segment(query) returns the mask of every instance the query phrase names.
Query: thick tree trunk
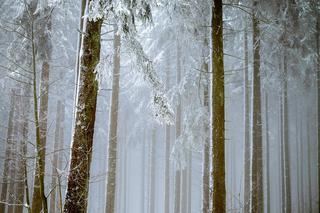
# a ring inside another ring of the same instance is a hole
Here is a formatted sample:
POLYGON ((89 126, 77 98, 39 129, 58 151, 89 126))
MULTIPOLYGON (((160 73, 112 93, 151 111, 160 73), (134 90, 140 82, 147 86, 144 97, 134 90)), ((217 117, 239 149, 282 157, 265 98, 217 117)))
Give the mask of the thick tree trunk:
POLYGON ((95 21, 88 21, 86 25, 86 29, 83 35, 82 50, 82 54, 80 64, 80 77, 75 126, 73 141, 71 152, 71 161, 69 175, 68 177, 67 190, 64 208, 64 212, 69 213, 85 213, 87 210, 87 201, 89 185, 90 167, 92 155, 92 151, 94 128, 95 119, 98 84, 96 77, 95 69, 100 59, 100 39, 102 20, 95 21))
POLYGON ((55 213, 56 211, 56 200, 57 196, 58 178, 59 172, 58 174, 58 169, 61 169, 58 164, 59 158, 59 152, 61 152, 61 149, 63 142, 61 134, 62 125, 62 102, 59 100, 57 103, 56 121, 55 132, 55 140, 53 153, 52 168, 52 172, 51 191, 52 189, 50 196, 50 213, 55 213))
MULTIPOLYGON (((253 30, 253 58, 253 88, 252 86, 253 94, 253 119, 252 123, 253 127, 252 132, 252 164, 251 172, 252 170, 251 181, 251 203, 251 211, 254 213, 259 212, 263 212, 263 170, 262 147, 262 134, 261 111, 261 89, 260 60, 260 36, 259 21, 254 12, 252 16, 253 30)), ((254 10, 257 6, 257 1, 254 1, 254 10)))
POLYGON ((116 33, 114 37, 114 63, 112 89, 111 111, 110 114, 109 138, 108 157, 107 185, 106 206, 105 213, 113 213, 115 210, 115 196, 116 182, 117 160, 117 149, 118 143, 117 139, 118 119, 119 92, 120 74, 120 36, 117 32, 117 30, 115 30, 116 33))
POLYGON ((16 103, 16 99, 14 90, 12 90, 10 96, 10 108, 8 121, 7 130, 7 134, 6 147, 4 165, 3 173, 2 177, 3 177, 2 181, 1 190, 1 198, 0 209, 0 213, 5 213, 6 209, 5 201, 6 202, 7 202, 8 184, 8 180, 10 168, 10 158, 12 150, 14 136, 13 134, 14 118, 15 110, 14 110, 16 103))
POLYGON ((247 30, 245 30, 244 41, 244 55, 245 59, 244 63, 244 129, 244 182, 244 212, 249 212, 250 206, 250 153, 250 114, 249 116, 250 110, 250 101, 249 80, 248 75, 249 77, 248 60, 248 47, 247 30))
POLYGON ((212 119, 213 123, 212 124, 213 127, 212 132, 212 160, 213 170, 212 174, 213 184, 213 205, 212 205, 214 213, 221 213, 226 212, 226 198, 225 175, 225 119, 224 98, 225 94, 224 87, 224 73, 223 50, 223 21, 222 0, 214 0, 213 2, 214 4, 212 8, 212 20, 211 24, 212 28, 212 68, 213 72, 212 93, 212 114, 213 112, 212 119))

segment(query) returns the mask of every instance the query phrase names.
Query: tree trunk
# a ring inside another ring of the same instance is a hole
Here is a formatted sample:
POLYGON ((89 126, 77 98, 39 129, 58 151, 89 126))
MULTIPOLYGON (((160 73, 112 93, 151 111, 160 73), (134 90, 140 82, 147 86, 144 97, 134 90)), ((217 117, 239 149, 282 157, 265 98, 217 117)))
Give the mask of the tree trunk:
POLYGON ((284 161, 284 138, 283 133, 284 135, 283 124, 283 95, 281 91, 280 100, 280 132, 281 136, 280 141, 280 163, 281 171, 280 169, 281 175, 281 212, 284 213, 285 211, 285 203, 286 201, 285 196, 286 198, 285 190, 285 186, 284 161))
POLYGON ((153 127, 152 132, 152 138, 150 152, 150 174, 150 208, 149 212, 151 213, 155 213, 156 210, 155 207, 156 200, 155 199, 156 177, 155 178, 156 166, 156 129, 157 128, 153 127))
MULTIPOLYGON (((252 165, 251 172, 252 170, 251 181, 252 192, 251 195, 251 212, 255 213, 258 212, 263 212, 263 170, 262 147, 262 126, 261 119, 261 89, 260 60, 260 36, 259 21, 254 12, 253 13, 252 17, 253 29, 253 58, 253 88, 252 86, 253 94, 253 118, 252 125, 253 123, 252 136, 252 165)), ((254 10, 257 8, 257 1, 255 1, 253 6, 254 10)))
POLYGON ((285 209, 287 213, 291 213, 291 187, 290 158, 289 149, 290 151, 289 144, 289 132, 288 103, 288 92, 287 79, 288 81, 287 74, 287 63, 286 54, 284 54, 283 62, 284 64, 284 82, 283 80, 284 86, 283 91, 284 95, 283 99, 284 109, 283 107, 284 125, 284 138, 283 140, 284 144, 284 148, 285 172, 285 182, 286 206, 285 204, 286 209, 285 209))
POLYGON ((21 133, 21 138, 19 138, 19 148, 17 160, 18 163, 17 168, 16 193, 17 197, 16 198, 16 203, 20 205, 15 205, 14 212, 17 213, 22 213, 23 211, 24 200, 25 192, 25 181, 27 177, 26 176, 25 170, 26 158, 26 143, 28 139, 28 123, 26 115, 27 115, 26 111, 28 110, 29 104, 27 99, 27 101, 23 101, 22 94, 18 94, 20 95, 19 99, 18 104, 20 107, 20 117, 23 119, 18 119, 19 131, 20 135, 21 133))
POLYGON ((5 202, 7 202, 8 185, 8 181, 10 166, 10 158, 12 149, 13 137, 14 139, 13 132, 13 127, 14 123, 13 121, 15 112, 14 107, 15 109, 16 101, 15 94, 14 90, 11 90, 10 99, 10 107, 8 123, 7 130, 7 134, 6 147, 4 165, 3 173, 2 177, 3 177, 2 181, 1 190, 1 198, 0 209, 0 213, 5 213, 6 209, 6 205, 5 202))
POLYGON ((145 129, 143 133, 142 150, 142 181, 141 185, 142 187, 141 191, 142 195, 141 204, 141 213, 144 213, 145 211, 145 172, 146 162, 145 158, 146 152, 146 148, 145 131, 145 129))
POLYGON ((305 199, 304 188, 304 174, 305 176, 304 169, 304 158, 303 141, 303 127, 302 120, 303 116, 301 116, 300 121, 300 177, 301 175, 300 182, 301 180, 300 184, 301 202, 301 208, 302 212, 306 209, 305 206, 304 197, 305 199))
POLYGON ((40 191, 40 177, 39 173, 44 174, 40 176, 44 176, 45 172, 45 164, 46 148, 47 126, 48 103, 49 85, 49 77, 50 67, 49 63, 51 59, 51 41, 50 37, 51 31, 51 8, 47 4, 44 10, 46 15, 47 15, 45 19, 39 21, 46 21, 46 27, 41 28, 41 32, 36 34, 43 40, 43 46, 37 47, 45 49, 45 55, 42 63, 42 67, 40 89, 40 101, 39 120, 40 142, 40 146, 37 148, 43 165, 40 166, 38 162, 36 165, 36 172, 34 180, 34 186, 32 202, 32 212, 37 213, 41 211, 42 207, 43 200, 42 197, 45 196, 40 193, 45 193, 40 191))
MULTIPOLYGON (((165 130, 165 180, 164 199, 165 199, 164 204, 164 211, 165 213, 169 213, 170 203, 170 159, 170 125, 166 125, 165 130)), ((169 57, 168 55, 167 61, 166 80, 166 91, 168 91, 170 86, 170 70, 169 57)))
MULTIPOLYGON (((299 134, 302 134, 300 133, 299 132, 298 113, 299 113, 298 107, 296 107, 296 114, 295 112, 296 119, 295 123, 296 145, 296 168, 297 183, 296 181, 297 187, 297 213, 300 213, 301 211, 301 204, 300 193, 301 195, 300 188, 300 158, 299 141, 299 134)), ((296 99, 297 100, 298 100, 297 96, 296 99)))
POLYGON ((62 102, 59 100, 57 103, 56 123, 55 132, 55 140, 53 153, 52 168, 52 174, 51 191, 52 189, 50 196, 50 213, 55 213, 56 211, 56 201, 57 193, 56 187, 58 187, 58 178, 59 172, 58 174, 58 169, 62 169, 58 166, 59 157, 59 153, 61 150, 61 144, 63 143, 60 130, 61 132, 62 114, 62 102))
MULTIPOLYGON (((209 123, 204 123, 205 138, 203 150, 203 167, 202 188, 203 194, 202 213, 209 213, 210 203, 210 140, 209 123)), ((206 83, 204 86, 204 96, 203 94, 204 100, 204 106, 207 112, 208 116, 210 112, 209 105, 209 75, 205 73, 206 79, 206 83)), ((206 61, 204 56, 203 63, 203 68, 204 72, 208 73, 209 71, 208 63, 206 61)), ((206 38, 204 44, 207 48, 208 44, 207 39, 206 38)))
MULTIPOLYGON (((308 121, 307 124, 307 141, 308 157, 307 161, 308 165, 308 200, 309 212, 313 213, 312 202, 312 190, 311 173, 311 148, 310 131, 310 126, 308 121)), ((311 119, 310 118, 307 114, 307 120, 311 119)))
POLYGON ((270 164, 270 148, 269 131, 269 127, 268 116, 269 118, 268 111, 268 95, 269 94, 265 93, 265 122, 266 140, 266 187, 267 197, 266 202, 267 200, 267 207, 266 205, 267 211, 265 212, 269 213, 271 212, 270 209, 271 205, 270 204, 270 164))
POLYGON ((244 155, 244 212, 249 212, 250 206, 250 152, 250 100, 249 82, 248 75, 249 77, 248 61, 248 45, 247 30, 245 30, 244 41, 244 55, 245 59, 244 63, 244 150, 245 148, 244 155))
POLYGON ((224 93, 225 95, 224 86, 224 73, 223 50, 223 21, 222 0, 214 0, 213 2, 214 4, 212 8, 212 20, 211 24, 212 28, 212 71, 214 72, 213 76, 212 89, 212 114, 213 112, 212 119, 213 123, 212 124, 213 127, 212 132, 212 160, 213 170, 212 174, 213 184, 213 206, 213 212, 217 213, 221 213, 226 212, 226 198, 225 175, 225 126, 224 93))
MULTIPOLYGON (((318 192, 318 196, 320 193, 320 47, 319 43, 320 33, 320 14, 318 10, 317 14, 316 31, 316 40, 317 58, 317 100, 317 115, 318 119, 317 132, 318 150, 318 192)), ((320 211, 320 204, 318 204, 319 207, 318 211, 320 211)), ((319 200, 318 198, 318 203, 319 203, 320 198, 319 200)))
POLYGON ((94 21, 87 21, 86 29, 83 35, 82 50, 82 54, 80 64, 80 76, 78 97, 75 124, 71 154, 71 162, 67 186, 66 201, 64 207, 64 212, 73 213, 85 213, 87 210, 87 201, 89 185, 90 169, 92 154, 92 148, 97 98, 98 84, 96 77, 95 69, 100 59, 100 36, 102 23, 101 19, 94 21))
MULTIPOLYGON (((180 168, 176 168, 175 175, 175 196, 174 213, 180 213, 181 209, 180 203, 181 191, 181 172, 180 168)), ((181 99, 180 94, 178 98, 178 103, 176 111, 176 132, 175 136, 176 140, 180 137, 181 133, 181 99)), ((181 51, 179 43, 177 45, 177 70, 176 81, 177 85, 179 85, 181 80, 181 61, 180 63, 181 55, 181 51)))
POLYGON ((109 138, 108 157, 107 185, 106 206, 105 213, 113 213, 115 210, 115 196, 116 182, 117 160, 117 149, 118 143, 117 139, 118 119, 119 92, 120 74, 120 36, 115 28, 114 45, 114 63, 112 89, 111 111, 110 114, 109 138))
POLYGON ((189 165, 188 174, 188 181, 187 185, 188 189, 187 204, 187 211, 188 213, 192 213, 192 174, 193 170, 192 165, 192 152, 193 151, 189 150, 188 167, 189 165))

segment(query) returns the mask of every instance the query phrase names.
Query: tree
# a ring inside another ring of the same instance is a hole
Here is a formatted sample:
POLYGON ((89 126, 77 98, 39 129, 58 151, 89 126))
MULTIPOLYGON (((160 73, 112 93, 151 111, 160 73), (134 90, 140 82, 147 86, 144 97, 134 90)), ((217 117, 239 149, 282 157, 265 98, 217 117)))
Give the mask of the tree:
POLYGON ((261 106, 261 85, 260 62, 260 37, 259 20, 256 14, 257 6, 257 1, 253 1, 253 12, 252 16, 253 30, 253 58, 253 85, 252 89, 253 99, 253 107, 252 111, 253 115, 252 119, 253 119, 252 123, 253 127, 252 132, 252 162, 251 173, 252 171, 251 180, 251 185, 252 189, 251 198, 251 212, 263 212, 263 178, 262 143, 262 139, 261 106))
POLYGON ((224 72, 223 49, 223 21, 222 0, 214 0, 212 7, 212 18, 211 22, 212 30, 212 69, 213 73, 212 88, 212 118, 213 116, 212 123, 213 128, 212 131, 212 158, 213 170, 212 174, 213 184, 213 212, 220 213, 226 212, 226 199, 225 176, 225 126, 224 91, 224 72))
POLYGON ((110 117, 109 133, 108 156, 108 160, 107 183, 106 206, 105 213, 113 213, 115 210, 115 196, 116 182, 117 160, 117 152, 118 142, 117 138, 118 124, 118 117, 119 95, 120 71, 120 36, 118 32, 117 33, 117 28, 115 28, 114 45, 113 71, 112 92, 111 106, 110 117))
POLYGON ((10 158, 12 150, 13 144, 12 145, 13 141, 14 134, 13 136, 14 115, 15 111, 14 111, 16 103, 16 99, 14 90, 11 90, 10 99, 10 108, 8 122, 7 130, 7 134, 6 147, 4 164, 3 175, 1 191, 1 195, 0 210, 1 213, 5 213, 6 209, 6 204, 8 192, 8 181, 10 166, 10 158))
MULTIPOLYGON (((71 160, 68 178, 66 198, 64 208, 64 212, 72 213, 75 212, 86 212, 87 208, 87 199, 89 183, 91 159, 95 118, 98 84, 96 77, 95 69, 100 59, 100 36, 102 23, 102 19, 96 20, 87 20, 82 42, 82 53, 80 63, 80 73, 78 85, 79 87, 78 91, 76 115, 71 154, 71 160)), ((93 0, 89 0, 90 3, 93 0)))

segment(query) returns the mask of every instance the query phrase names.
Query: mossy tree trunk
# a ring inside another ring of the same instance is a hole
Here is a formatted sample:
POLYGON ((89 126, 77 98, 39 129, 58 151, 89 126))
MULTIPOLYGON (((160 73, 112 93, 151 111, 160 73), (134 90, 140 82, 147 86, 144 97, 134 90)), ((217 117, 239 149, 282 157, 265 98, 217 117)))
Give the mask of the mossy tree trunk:
POLYGON ((95 69, 100 59, 100 41, 102 21, 100 19, 96 21, 87 21, 85 33, 83 33, 82 50, 82 54, 80 62, 80 67, 79 90, 77 100, 75 126, 73 138, 73 142, 71 152, 71 160, 69 173, 68 177, 66 199, 65 198, 64 212, 71 213, 85 213, 87 210, 87 200, 89 187, 90 169, 92 154, 93 139, 95 118, 98 87, 98 83, 96 77, 95 69))
POLYGON ((212 68, 213 72, 212 85, 212 123, 212 162, 213 170, 212 174, 213 184, 213 196, 212 194, 213 203, 212 207, 214 213, 221 213, 226 212, 226 197, 225 174, 225 106, 224 101, 225 97, 224 82, 224 73, 223 50, 223 15, 222 0, 214 0, 212 8, 212 19, 211 23, 212 29, 212 68))

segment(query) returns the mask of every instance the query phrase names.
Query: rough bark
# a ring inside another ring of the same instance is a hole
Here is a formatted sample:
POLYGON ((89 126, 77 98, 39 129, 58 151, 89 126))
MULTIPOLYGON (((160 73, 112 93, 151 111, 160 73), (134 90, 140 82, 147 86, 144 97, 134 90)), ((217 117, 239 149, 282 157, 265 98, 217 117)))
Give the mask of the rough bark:
POLYGON ((5 201, 6 203, 7 201, 8 185, 8 181, 10 166, 10 158, 12 149, 13 137, 13 131, 14 121, 13 123, 14 115, 14 109, 16 104, 16 100, 14 90, 11 90, 10 99, 10 108, 8 120, 7 131, 6 147, 3 173, 2 177, 3 177, 2 181, 1 190, 1 198, 0 209, 0 213, 5 213, 6 209, 5 201))
POLYGON ((244 41, 244 74, 244 129, 244 144, 245 149, 244 154, 244 212, 249 212, 250 206, 250 153, 250 114, 249 116, 250 110, 250 101, 249 80, 248 75, 249 77, 248 60, 248 41, 247 30, 245 30, 244 41))
POLYGON ((117 160, 117 152, 118 142, 117 138, 118 120, 118 116, 119 94, 120 72, 120 36, 117 32, 117 30, 115 30, 116 33, 114 37, 114 52, 113 67, 114 65, 113 72, 112 92, 111 107, 110 117, 109 134, 108 159, 107 183, 106 206, 105 213, 113 213, 115 210, 115 196, 116 182, 117 160))
POLYGON ((258 212, 263 212, 263 170, 262 147, 262 134, 261 111, 261 87, 260 64, 260 35, 259 22, 258 18, 255 13, 255 9, 257 8, 257 1, 254 1, 253 9, 254 8, 252 17, 253 29, 253 78, 253 85, 252 89, 253 95, 253 107, 252 126, 253 124, 252 133, 252 163, 251 169, 252 173, 251 178, 251 212, 255 213, 258 212))
POLYGON ((212 174, 213 184, 213 193, 212 197, 213 201, 213 212, 217 213, 221 213, 226 212, 226 197, 225 174, 225 119, 224 98, 225 94, 224 87, 224 73, 223 50, 223 21, 222 0, 214 0, 213 2, 214 4, 212 8, 212 18, 211 22, 212 30, 212 68, 213 72, 212 93, 212 114, 213 120, 212 127, 213 125, 212 134, 212 160, 213 170, 212 174))
POLYGON ((72 148, 71 151, 71 163, 68 177, 67 190, 64 208, 64 212, 69 213, 85 213, 87 210, 87 201, 89 184, 91 157, 92 159, 92 151, 94 128, 95 119, 98 84, 96 77, 95 69, 100 59, 100 39, 102 20, 88 21, 86 25, 86 29, 83 35, 82 50, 82 54, 80 62, 80 76, 79 87, 75 125, 72 148))

